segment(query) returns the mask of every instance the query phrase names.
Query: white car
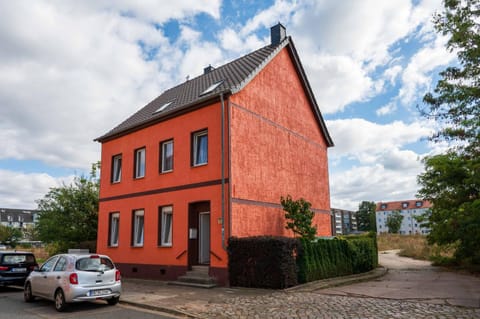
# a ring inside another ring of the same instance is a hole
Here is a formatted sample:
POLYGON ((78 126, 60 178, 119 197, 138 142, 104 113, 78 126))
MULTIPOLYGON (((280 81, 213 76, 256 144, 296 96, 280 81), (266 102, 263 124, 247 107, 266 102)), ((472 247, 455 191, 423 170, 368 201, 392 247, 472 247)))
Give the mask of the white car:
POLYGON ((99 299, 106 300, 110 305, 114 305, 118 303, 121 293, 121 277, 120 272, 108 256, 95 254, 59 254, 50 258, 38 269, 33 270, 26 280, 24 286, 24 298, 26 302, 31 302, 37 297, 55 301, 55 307, 57 311, 64 311, 69 303, 97 300, 99 299))

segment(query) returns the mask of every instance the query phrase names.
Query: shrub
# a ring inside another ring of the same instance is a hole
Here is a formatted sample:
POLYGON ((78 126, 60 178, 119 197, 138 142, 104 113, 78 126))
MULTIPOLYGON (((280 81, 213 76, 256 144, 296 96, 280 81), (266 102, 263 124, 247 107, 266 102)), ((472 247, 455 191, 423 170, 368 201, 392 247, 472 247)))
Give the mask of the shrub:
POLYGON ((374 269, 378 266, 378 254, 375 234, 370 234, 359 236, 349 236, 340 238, 328 239, 318 239, 314 242, 302 239, 298 251, 297 259, 298 277, 298 282, 303 283, 316 280, 364 272, 374 269))
POLYGON ((297 284, 297 268, 295 260, 295 255, 299 245, 297 239, 282 237, 262 236, 260 237, 237 238, 233 237, 229 239, 228 251, 229 259, 229 265, 228 263, 230 285, 235 286, 278 289, 293 286, 297 284))

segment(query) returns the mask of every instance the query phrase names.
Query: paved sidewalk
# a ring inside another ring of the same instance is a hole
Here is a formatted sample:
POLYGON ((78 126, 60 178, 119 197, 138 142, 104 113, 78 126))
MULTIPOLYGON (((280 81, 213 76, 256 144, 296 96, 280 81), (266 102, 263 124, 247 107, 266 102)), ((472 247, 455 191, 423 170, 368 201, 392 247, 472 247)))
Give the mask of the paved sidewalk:
POLYGON ((160 311, 181 317, 198 318, 205 318, 204 314, 208 312, 213 305, 221 306, 230 303, 235 303, 234 299, 251 298, 256 299, 267 298, 280 292, 311 292, 319 289, 378 278, 386 273, 386 268, 380 267, 372 271, 364 274, 335 278, 313 282, 297 286, 284 290, 274 290, 250 288, 232 287, 217 287, 209 289, 169 285, 165 282, 161 281, 133 279, 122 279, 122 287, 123 293, 121 297, 121 303, 127 304, 160 311))
POLYGON ((123 292, 121 303, 127 304, 163 312, 178 318, 194 318, 223 319, 240 318, 244 319, 257 318, 295 319, 304 318, 406 318, 480 318, 480 278, 446 271, 440 268, 432 267, 430 263, 397 256, 395 251, 380 253, 380 263, 389 269, 381 267, 369 273, 318 281, 282 290, 275 290, 219 287, 210 289, 194 288, 168 285, 164 282, 159 281, 123 279, 123 292))

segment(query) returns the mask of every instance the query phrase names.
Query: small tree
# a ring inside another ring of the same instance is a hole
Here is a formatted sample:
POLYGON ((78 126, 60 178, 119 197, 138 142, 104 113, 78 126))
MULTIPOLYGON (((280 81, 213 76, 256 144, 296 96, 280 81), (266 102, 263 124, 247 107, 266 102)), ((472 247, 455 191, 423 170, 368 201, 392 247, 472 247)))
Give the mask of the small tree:
POLYGON ((287 198, 281 197, 281 204, 285 212, 285 217, 287 221, 286 229, 291 229, 295 235, 298 235, 303 238, 309 240, 313 240, 315 237, 317 231, 316 227, 312 226, 312 221, 314 216, 314 212, 310 210, 312 204, 302 198, 296 201, 292 200, 291 196, 287 194, 287 198))
POLYGON ((37 201, 40 214, 36 228, 39 239, 53 247, 57 247, 55 252, 61 252, 73 247, 79 247, 81 243, 96 240, 97 234, 98 211, 99 197, 99 181, 97 177, 97 171, 99 163, 92 165, 92 170, 89 177, 76 177, 71 185, 62 185, 62 187, 51 188, 49 192, 41 199, 37 201))
POLYGON ((373 202, 363 201, 359 204, 359 208, 356 214, 358 227, 358 230, 363 231, 372 231, 376 232, 376 204, 373 202))
POLYGON ((390 233, 398 233, 400 229, 401 225, 402 222, 404 217, 401 213, 401 212, 397 210, 398 211, 394 211, 387 217, 386 224, 387 228, 388 226, 389 232, 390 233))
POLYGON ((7 244, 13 247, 15 247, 18 241, 22 239, 22 233, 20 229, 12 227, 1 225, 0 226, 0 243, 7 244))

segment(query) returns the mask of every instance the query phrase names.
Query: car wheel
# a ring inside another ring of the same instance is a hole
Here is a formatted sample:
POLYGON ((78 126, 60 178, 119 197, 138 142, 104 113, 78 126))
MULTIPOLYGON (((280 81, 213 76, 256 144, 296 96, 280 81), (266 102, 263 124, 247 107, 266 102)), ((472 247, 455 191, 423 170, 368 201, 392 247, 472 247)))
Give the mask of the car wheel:
POLYGON ((113 297, 109 299, 107 299, 108 304, 111 305, 116 305, 119 301, 119 297, 113 297))
POLYGON ((35 297, 33 296, 32 291, 31 284, 27 282, 24 288, 24 298, 25 302, 30 302, 34 301, 35 297))
POLYGON ((67 307, 67 303, 65 301, 65 297, 63 291, 60 289, 58 289, 55 294, 55 309, 60 312, 64 311, 67 307))

